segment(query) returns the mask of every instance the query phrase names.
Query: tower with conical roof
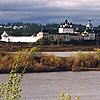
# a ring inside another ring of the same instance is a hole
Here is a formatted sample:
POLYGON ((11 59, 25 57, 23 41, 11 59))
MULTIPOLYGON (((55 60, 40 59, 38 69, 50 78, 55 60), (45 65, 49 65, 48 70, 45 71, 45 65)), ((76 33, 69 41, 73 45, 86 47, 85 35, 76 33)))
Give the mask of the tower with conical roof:
POLYGON ((91 31, 92 33, 93 29, 93 23, 92 25, 91 20, 88 20, 88 24, 86 26, 86 31, 91 31))
POLYGON ((84 36, 84 39, 89 40, 95 40, 95 34, 93 24, 92 25, 91 20, 88 20, 88 24, 87 24, 85 29, 83 33, 82 32, 82 36, 84 36))
POLYGON ((2 38, 5 37, 5 38, 9 36, 8 35, 6 31, 5 30, 1 36, 2 38))

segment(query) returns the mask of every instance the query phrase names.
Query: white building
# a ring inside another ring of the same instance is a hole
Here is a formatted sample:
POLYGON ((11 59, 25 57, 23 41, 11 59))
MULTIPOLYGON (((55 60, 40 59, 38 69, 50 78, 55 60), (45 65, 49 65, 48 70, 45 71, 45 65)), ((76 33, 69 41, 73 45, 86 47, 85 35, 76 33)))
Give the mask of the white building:
POLYGON ((36 42, 41 39, 43 38, 43 32, 40 32, 36 35, 38 36, 32 36, 34 35, 30 36, 10 36, 4 31, 2 35, 1 36, 1 40, 0 41, 9 42, 28 42, 26 43, 36 42))
POLYGON ((76 29, 74 25, 71 23, 70 23, 66 20, 64 24, 61 24, 59 28, 58 29, 58 33, 45 33, 43 39, 47 41, 55 42, 59 41, 62 42, 66 42, 76 40, 76 41, 85 40, 95 40, 96 38, 96 34, 95 34, 93 26, 90 20, 89 21, 87 25, 86 26, 86 30, 85 28, 84 32, 81 33, 81 30, 80 32, 76 30, 79 30, 79 28, 76 29))
POLYGON ((74 29, 72 28, 59 28, 59 33, 69 33, 73 34, 74 33, 74 29))
POLYGON ((5 30, 6 29, 12 28, 12 26, 4 26, 5 30))
POLYGON ((58 30, 58 33, 68 33, 73 34, 74 33, 74 29, 72 25, 72 23, 70 23, 66 20, 65 19, 65 23, 61 25, 60 26, 58 30))
POLYGON ((3 25, 0 25, 0 28, 3 28, 3 25))
POLYGON ((95 40, 96 39, 96 35, 94 31, 93 24, 92 26, 91 20, 89 20, 87 26, 86 24, 86 29, 85 30, 82 34, 82 35, 85 41, 86 40, 95 40))
POLYGON ((13 26, 13 28, 14 30, 19 29, 23 29, 25 27, 23 26, 15 26, 17 25, 13 26))

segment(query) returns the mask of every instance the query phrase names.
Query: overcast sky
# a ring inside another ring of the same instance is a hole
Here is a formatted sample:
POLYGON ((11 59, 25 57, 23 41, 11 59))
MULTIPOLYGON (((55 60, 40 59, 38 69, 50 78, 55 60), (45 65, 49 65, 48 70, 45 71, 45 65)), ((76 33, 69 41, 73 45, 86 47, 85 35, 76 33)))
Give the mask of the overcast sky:
POLYGON ((100 0, 0 0, 0 21, 1 23, 14 22, 23 22, 40 23, 44 23, 42 24, 49 23, 58 23, 64 21, 66 18, 75 23, 81 23, 86 24, 88 20, 88 19, 92 19, 94 24, 100 24, 100 0))

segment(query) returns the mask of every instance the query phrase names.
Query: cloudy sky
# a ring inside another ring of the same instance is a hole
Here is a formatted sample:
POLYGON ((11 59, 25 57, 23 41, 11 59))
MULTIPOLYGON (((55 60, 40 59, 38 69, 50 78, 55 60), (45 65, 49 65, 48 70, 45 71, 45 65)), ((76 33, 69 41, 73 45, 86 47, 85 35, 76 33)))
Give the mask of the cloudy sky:
POLYGON ((100 24, 100 0, 0 0, 0 21, 1 23, 14 22, 28 22, 41 23, 45 24, 46 23, 58 23, 64 21, 66 18, 75 23, 83 23, 83 24, 87 23, 88 19, 92 19, 94 24, 100 24))

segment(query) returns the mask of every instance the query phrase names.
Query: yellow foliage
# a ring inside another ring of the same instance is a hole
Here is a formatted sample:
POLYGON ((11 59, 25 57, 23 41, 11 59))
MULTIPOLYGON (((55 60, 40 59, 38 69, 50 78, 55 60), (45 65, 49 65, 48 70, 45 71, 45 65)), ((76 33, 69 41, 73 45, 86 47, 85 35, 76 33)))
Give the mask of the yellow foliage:
MULTIPOLYGON (((60 94, 58 100, 72 100, 72 96, 63 92, 61 93, 60 94)), ((81 97, 77 96, 76 95, 75 100, 80 100, 80 98, 81 97)))

